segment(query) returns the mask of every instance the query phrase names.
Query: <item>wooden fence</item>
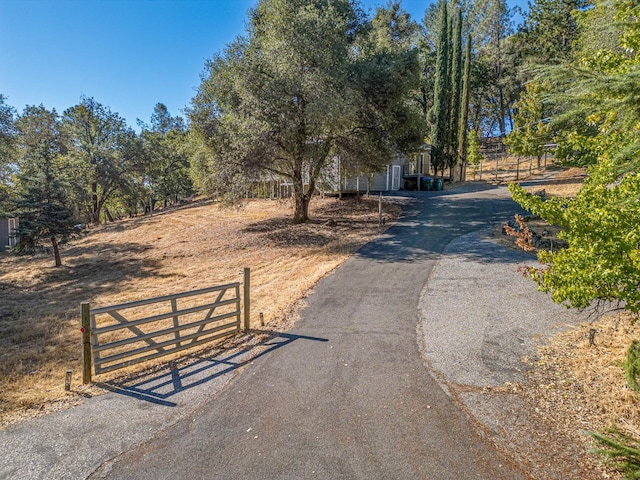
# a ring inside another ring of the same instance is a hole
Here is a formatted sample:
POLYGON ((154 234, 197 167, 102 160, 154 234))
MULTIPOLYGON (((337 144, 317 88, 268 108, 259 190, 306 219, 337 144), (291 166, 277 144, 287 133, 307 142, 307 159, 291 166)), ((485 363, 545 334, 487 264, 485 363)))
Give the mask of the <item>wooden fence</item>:
POLYGON ((500 182, 509 182, 522 180, 545 169, 547 165, 547 155, 539 160, 535 157, 522 157, 500 156, 490 159, 485 158, 475 165, 471 164, 468 165, 466 174, 467 180, 480 180, 500 182))
MULTIPOLYGON (((89 303, 81 303, 83 343, 83 384, 91 383, 93 369, 96 375, 179 352, 238 332, 241 328, 241 309, 240 282, 236 282, 202 289, 110 306, 92 309, 89 303)), ((244 274, 243 310, 245 331, 250 328, 250 270, 245 267, 244 274)))

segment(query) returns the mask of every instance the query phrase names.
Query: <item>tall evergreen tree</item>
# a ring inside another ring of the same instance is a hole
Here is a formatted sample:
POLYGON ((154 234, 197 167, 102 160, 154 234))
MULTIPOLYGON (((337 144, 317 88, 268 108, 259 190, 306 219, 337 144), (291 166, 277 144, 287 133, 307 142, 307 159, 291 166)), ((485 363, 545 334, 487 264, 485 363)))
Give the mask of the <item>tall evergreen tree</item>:
POLYGON ((448 92, 449 76, 448 78, 449 54, 449 32, 448 23, 447 4, 445 0, 440 0, 440 30, 437 47, 437 56, 434 89, 434 103, 429 116, 429 120, 431 124, 431 131, 430 140, 432 151, 431 158, 436 174, 439 169, 443 176, 446 163, 447 141, 447 134, 448 126, 447 121, 449 109, 448 92))
POLYGON ((451 175, 454 176, 454 167, 459 163, 458 150, 458 142, 462 87, 462 11, 458 8, 454 30, 453 49, 451 59, 451 76, 450 99, 450 116, 449 139, 449 158, 448 158, 451 175))
POLYGON ((11 187, 11 180, 16 152, 15 146, 16 140, 16 133, 15 118, 16 114, 15 109, 6 103, 6 97, 0 93, 0 213, 2 210, 2 206, 10 197, 13 191, 11 187))
POLYGON ((508 6, 506 0, 477 0, 476 7, 481 13, 480 22, 476 31, 478 40, 476 44, 479 53, 478 59, 485 67, 483 82, 485 87, 479 99, 485 109, 483 116, 488 119, 485 134, 493 135, 496 129, 502 137, 507 133, 507 122, 512 123, 510 106, 517 97, 520 90, 516 76, 517 68, 517 56, 513 50, 509 48, 509 40, 513 32, 512 22, 513 12, 508 6))
POLYGON ((15 249, 20 253, 31 253, 44 248, 43 241, 50 242, 54 257, 56 267, 61 266, 60 246, 68 241, 75 234, 72 210, 67 194, 69 190, 69 172, 64 171, 66 166, 62 156, 66 153, 67 146, 61 127, 60 120, 55 110, 49 111, 42 106, 28 106, 18 120, 18 144, 20 155, 20 172, 18 176, 18 198, 14 205, 13 213, 21 219, 16 233, 20 240, 15 249))
POLYGON ((529 4, 529 11, 525 14, 523 22, 516 35, 516 40, 525 64, 531 65, 544 65, 557 64, 569 61, 572 57, 575 44, 579 34, 578 22, 574 13, 578 10, 583 9, 594 2, 590 0, 536 0, 529 4))
POLYGON ((467 141, 469 110, 470 86, 471 44, 472 46, 471 36, 469 34, 466 44, 463 77, 463 83, 461 95, 461 106, 459 119, 458 142, 458 153, 460 161, 460 172, 458 180, 465 180, 465 170, 467 162, 467 141))

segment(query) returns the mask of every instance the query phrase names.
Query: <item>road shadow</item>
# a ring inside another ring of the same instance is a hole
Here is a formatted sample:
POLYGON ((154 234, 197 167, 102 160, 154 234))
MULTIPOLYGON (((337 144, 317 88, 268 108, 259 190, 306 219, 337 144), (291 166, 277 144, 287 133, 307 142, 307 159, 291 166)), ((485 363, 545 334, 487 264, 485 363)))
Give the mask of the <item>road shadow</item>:
POLYGON ((117 394, 163 406, 172 407, 178 406, 171 398, 180 393, 211 381, 219 377, 233 372, 267 354, 298 341, 328 342, 328 339, 266 330, 250 330, 249 332, 233 337, 222 345, 217 345, 205 350, 168 362, 163 368, 137 374, 133 377, 106 382, 96 382, 97 386, 117 394))
POLYGON ((582 183, 586 177, 585 175, 577 175, 579 176, 570 177, 563 179, 548 178, 538 179, 529 180, 520 182, 519 185, 523 188, 531 187, 542 186, 550 184, 557 185, 566 185, 571 184, 582 183))
MULTIPOLYGON (((358 250, 357 255, 379 262, 410 263, 427 259, 435 259, 444 254, 447 245, 453 240, 470 233, 482 230, 493 231, 494 227, 513 219, 515 214, 526 214, 524 210, 510 198, 505 188, 486 184, 460 185, 460 187, 438 192, 431 191, 421 192, 401 192, 399 196, 406 200, 401 203, 403 211, 397 222, 375 241, 369 243, 358 250), (504 194, 498 191, 499 187, 503 189, 504 194)), ((495 249, 488 259, 483 248, 470 244, 467 250, 455 253, 479 262, 490 262, 498 260, 514 264, 523 259, 505 247, 495 249)))

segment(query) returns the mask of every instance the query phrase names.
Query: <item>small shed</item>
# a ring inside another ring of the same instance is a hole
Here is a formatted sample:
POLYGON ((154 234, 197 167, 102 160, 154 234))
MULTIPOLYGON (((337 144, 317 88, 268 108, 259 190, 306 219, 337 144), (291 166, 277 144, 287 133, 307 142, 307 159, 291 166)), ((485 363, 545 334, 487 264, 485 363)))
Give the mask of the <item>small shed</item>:
POLYGON ((431 153, 431 145, 423 144, 417 151, 412 153, 404 164, 403 167, 403 188, 407 190, 419 190, 423 189, 423 179, 429 178, 432 176, 431 153))
POLYGON ((15 246, 17 242, 17 236, 14 234, 18 227, 18 218, 0 218, 0 252, 4 251, 8 248, 15 246))

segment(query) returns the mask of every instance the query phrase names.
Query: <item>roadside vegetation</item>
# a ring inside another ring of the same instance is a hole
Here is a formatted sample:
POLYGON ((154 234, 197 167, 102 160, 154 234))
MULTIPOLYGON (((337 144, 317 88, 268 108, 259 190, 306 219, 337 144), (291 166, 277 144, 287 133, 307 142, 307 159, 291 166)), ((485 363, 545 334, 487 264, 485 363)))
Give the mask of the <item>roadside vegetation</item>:
MULTIPOLYGON (((511 386, 509 392, 517 394, 524 402, 526 415, 530 415, 532 424, 522 428, 527 439, 521 446, 520 456, 525 459, 566 458, 567 463, 577 462, 584 467, 586 478, 622 478, 623 474, 614 464, 598 465, 598 448, 590 433, 602 432, 604 441, 615 429, 614 425, 620 425, 628 441, 639 435, 637 420, 640 415, 640 399, 625 378, 625 357, 636 336, 636 316, 623 311, 610 311, 609 307, 589 309, 591 320, 555 335, 538 346, 536 354, 523 360, 528 366, 523 383, 511 386), (566 442, 580 446, 582 451, 578 450, 579 460, 572 456, 566 442), (543 426, 533 428, 534 424, 543 426)), ((525 189, 527 195, 544 199, 557 198, 568 200, 574 198, 581 188, 585 177, 586 168, 553 166, 539 175, 525 189)), ((535 255, 546 248, 536 247, 532 239, 542 240, 547 245, 561 245, 558 235, 562 229, 537 216, 528 215, 520 218, 520 222, 509 222, 505 229, 510 236, 505 237, 503 232, 496 229, 497 237, 516 248, 522 248, 535 255)), ((615 435, 615 441, 620 441, 623 437, 615 435)))
MULTIPOLYGON (((538 249, 538 259, 543 266, 529 266, 524 273, 537 283, 540 290, 549 293, 554 301, 572 308, 617 310, 621 312, 615 326, 589 327, 591 351, 577 354, 580 358, 592 357, 590 363, 601 367, 599 373, 587 368, 583 373, 584 392, 588 392, 587 384, 594 383, 600 385, 602 400, 593 404, 595 416, 607 419, 609 425, 597 424, 590 433, 604 458, 628 478, 639 478, 637 407, 638 383, 638 352, 634 329, 640 307, 640 178, 638 166, 640 111, 637 102, 640 37, 639 7, 635 4, 613 1, 602 1, 565 12, 570 20, 572 41, 564 43, 562 48, 551 48, 542 55, 540 50, 528 53, 529 83, 517 103, 516 127, 507 139, 515 153, 541 156, 545 145, 554 145, 556 159, 568 165, 588 165, 585 181, 573 197, 530 195, 515 183, 509 187, 513 198, 528 211, 560 229, 558 236, 565 244, 565 248, 538 249), (614 335, 616 341, 624 337, 628 345, 618 345, 616 353, 610 357, 605 347, 619 328, 629 337, 614 335), (619 373, 619 381, 607 384, 598 381, 611 363, 619 373), (596 346, 595 337, 599 331, 603 342, 596 346)), ((551 32, 551 11, 541 4, 529 14, 529 28, 523 32, 523 39, 536 37, 536 32, 551 32)), ((556 350, 562 360, 552 361, 557 376, 569 381, 571 359, 556 350)), ((525 228, 520 231, 521 238, 527 233, 525 228)))

